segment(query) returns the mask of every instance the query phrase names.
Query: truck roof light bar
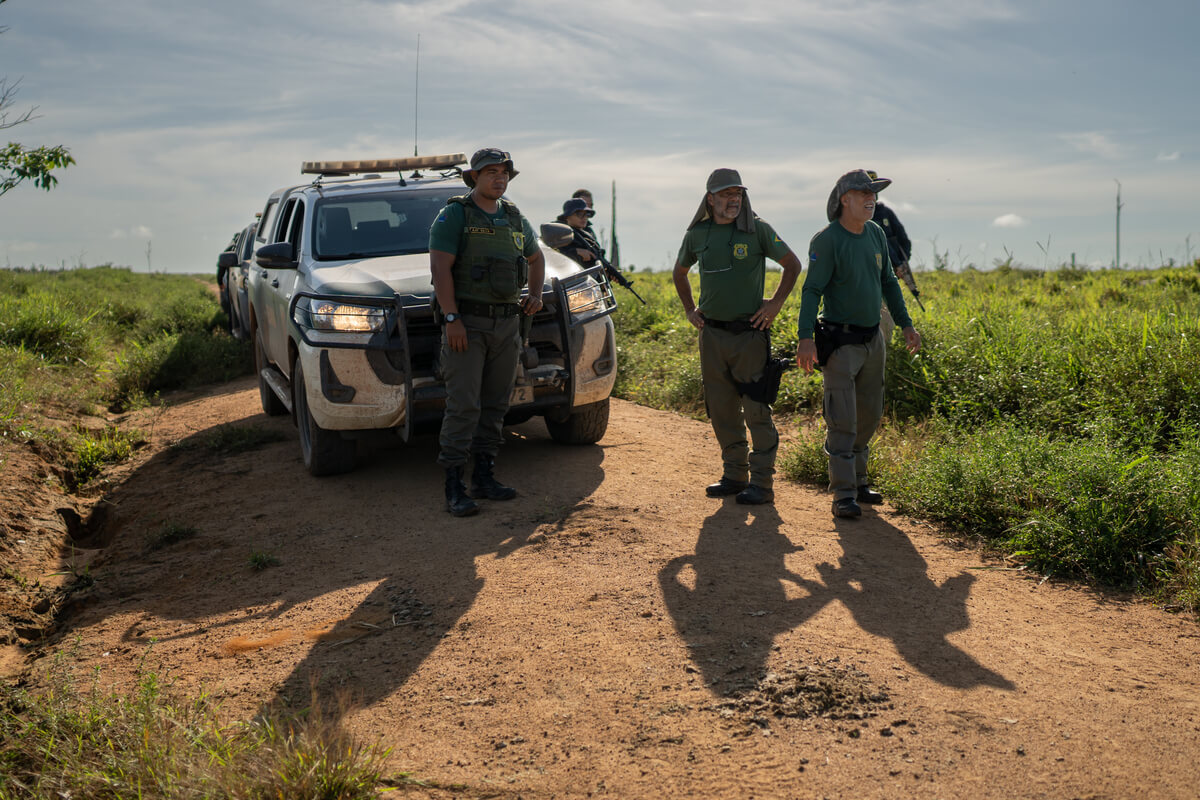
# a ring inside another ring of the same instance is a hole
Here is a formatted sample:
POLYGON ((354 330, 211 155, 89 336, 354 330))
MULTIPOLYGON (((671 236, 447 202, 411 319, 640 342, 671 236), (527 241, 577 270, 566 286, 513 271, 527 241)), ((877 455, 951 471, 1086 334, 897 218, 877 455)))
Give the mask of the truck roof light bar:
POLYGON ((311 161, 302 163, 301 173, 325 176, 345 176, 353 174, 388 172, 399 172, 410 169, 448 169, 468 162, 464 153, 416 157, 347 161, 311 161))

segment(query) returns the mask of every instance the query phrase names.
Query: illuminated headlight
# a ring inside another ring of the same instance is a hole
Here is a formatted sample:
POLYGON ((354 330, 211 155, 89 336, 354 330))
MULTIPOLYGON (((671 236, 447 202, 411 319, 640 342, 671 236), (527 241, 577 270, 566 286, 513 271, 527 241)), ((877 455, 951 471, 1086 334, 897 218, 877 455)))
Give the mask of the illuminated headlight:
POLYGON ((568 305, 571 312, 577 314, 598 308, 603 305, 603 295, 598 283, 587 277, 586 281, 568 291, 568 305))
POLYGON ((324 331, 349 332, 374 332, 383 328, 385 321, 385 313, 382 308, 347 304, 336 304, 326 301, 315 301, 310 311, 311 325, 313 329, 324 331))

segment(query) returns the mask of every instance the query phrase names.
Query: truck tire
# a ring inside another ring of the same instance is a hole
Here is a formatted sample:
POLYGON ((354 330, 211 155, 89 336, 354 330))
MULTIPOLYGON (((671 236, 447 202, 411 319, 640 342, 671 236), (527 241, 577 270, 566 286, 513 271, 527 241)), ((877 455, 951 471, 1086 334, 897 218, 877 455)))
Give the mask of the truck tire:
POLYGON ((293 372, 293 403, 304 464, 311 474, 316 477, 339 474, 353 470, 355 466, 356 446, 355 441, 343 439, 339 432, 323 429, 313 420, 307 401, 305 381, 301 362, 297 358, 293 372))
POLYGON ((557 422, 546 416, 545 420, 548 430, 553 440, 559 444, 578 445, 594 444, 600 440, 606 432, 609 419, 610 399, 606 398, 601 401, 576 408, 564 421, 557 422))
POLYGON ((260 400, 263 410, 268 416, 280 416, 288 412, 286 406, 276 395, 270 386, 263 377, 262 373, 264 369, 271 368, 267 360, 260 330, 255 329, 254 340, 255 369, 259 384, 260 400))

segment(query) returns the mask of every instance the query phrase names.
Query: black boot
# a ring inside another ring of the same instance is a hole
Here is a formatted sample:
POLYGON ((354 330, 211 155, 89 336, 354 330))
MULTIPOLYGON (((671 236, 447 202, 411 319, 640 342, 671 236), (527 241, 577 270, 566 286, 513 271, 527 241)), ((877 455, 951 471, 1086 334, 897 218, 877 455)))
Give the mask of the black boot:
POLYGON ((463 466, 445 468, 445 492, 448 512, 457 517, 473 515, 479 511, 479 506, 468 496, 466 487, 462 479, 463 475, 463 466))
POLYGON ((515 498, 517 493, 514 488, 505 486, 497 481, 493 474, 495 460, 494 456, 484 455, 476 455, 472 477, 471 497, 498 501, 509 500, 515 498))

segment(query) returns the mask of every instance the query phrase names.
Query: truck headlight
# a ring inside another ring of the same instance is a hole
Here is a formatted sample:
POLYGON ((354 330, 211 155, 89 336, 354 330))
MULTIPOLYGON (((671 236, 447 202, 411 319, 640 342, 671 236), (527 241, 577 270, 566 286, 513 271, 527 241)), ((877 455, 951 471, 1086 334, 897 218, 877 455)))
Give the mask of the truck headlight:
POLYGON ((316 301, 310 310, 311 327, 315 330, 341 332, 374 332, 383 328, 386 314, 382 308, 349 304, 337 304, 326 301, 316 301))
POLYGON ((567 291, 568 306, 571 313, 578 314, 602 307, 604 301, 603 294, 598 284, 589 277, 583 282, 567 291))

